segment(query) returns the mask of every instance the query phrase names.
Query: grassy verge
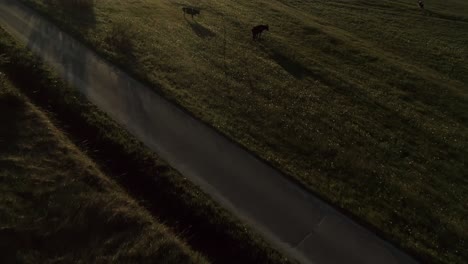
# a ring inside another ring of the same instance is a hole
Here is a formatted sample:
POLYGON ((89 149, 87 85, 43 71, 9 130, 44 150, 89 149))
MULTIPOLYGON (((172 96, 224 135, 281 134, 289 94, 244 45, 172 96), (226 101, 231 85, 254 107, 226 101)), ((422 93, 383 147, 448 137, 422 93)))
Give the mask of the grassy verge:
POLYGON ((22 47, 18 46, 4 31, 0 31, 0 53, 4 59, 0 62, 0 67, 22 91, 36 104, 48 111, 77 145, 86 150, 88 155, 97 162, 105 173, 114 177, 131 195, 143 200, 148 209, 158 218, 176 232, 182 234, 191 247, 207 256, 208 260, 221 263, 289 263, 289 260, 284 257, 211 201, 209 197, 151 153, 144 146, 92 105, 76 91, 68 87, 43 66, 42 62, 22 47), (29 78, 24 78, 26 73, 29 78))
POLYGON ((44 113, 34 106, 14 87, 9 82, 0 71, 0 247, 2 263, 54 263, 58 262, 91 263, 101 262, 130 263, 206 263, 202 256, 192 252, 161 224, 157 223, 148 211, 140 206, 115 183, 107 178, 89 158, 85 155, 60 131, 51 122, 44 113))
POLYGON ((160 92, 286 173, 292 175, 321 196, 381 231, 383 236, 420 256, 426 261, 462 263, 468 259, 467 244, 468 237, 467 208, 463 205, 468 198, 468 183, 464 177, 468 172, 464 159, 468 154, 468 95, 466 89, 468 81, 466 35, 468 3, 460 0, 440 1, 426 1, 426 12, 419 10, 412 0, 384 1, 295 1, 285 0, 263 1, 188 1, 187 5, 200 6, 203 14, 195 21, 184 19, 179 2, 147 0, 136 3, 119 0, 111 1, 96 1, 93 8, 78 12, 60 5, 60 1, 24 0, 51 18, 59 25, 87 43, 105 57, 154 87, 160 92), (251 42, 249 32, 250 26, 268 22, 272 29, 261 42, 251 42))

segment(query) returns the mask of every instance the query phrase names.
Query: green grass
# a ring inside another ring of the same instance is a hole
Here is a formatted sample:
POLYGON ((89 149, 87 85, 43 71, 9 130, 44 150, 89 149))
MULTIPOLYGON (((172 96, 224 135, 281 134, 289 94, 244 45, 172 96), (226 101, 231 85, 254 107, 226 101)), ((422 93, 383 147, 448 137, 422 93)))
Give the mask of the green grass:
POLYGON ((2 263, 55 263, 59 262, 88 263, 104 262, 123 263, 135 262, 142 263, 206 263, 203 257, 190 250, 162 225, 155 221, 151 215, 124 192, 116 183, 112 181, 58 129, 54 126, 49 118, 23 96, 6 79, 4 75, 0 73, 0 238, 0 247, 2 263))
POLYGON ((54 19, 57 23, 85 41, 107 58, 151 85, 160 92, 286 173, 295 177, 319 195, 375 228, 383 236, 426 261, 453 263, 468 262, 468 211, 466 205, 468 198, 467 168, 465 158, 468 153, 468 66, 466 62, 468 37, 468 2, 461 0, 426 0, 426 12, 422 12, 412 0, 385 1, 357 0, 346 1, 266 0, 253 1, 247 0, 159 1, 153 0, 131 1, 95 1, 95 7, 79 14, 41 0, 27 0, 54 19), (251 41, 250 27, 261 23, 270 24, 271 29, 260 43, 251 41), (202 15, 194 21, 184 19, 181 9, 184 3, 202 8, 202 15), (120 41, 112 41, 116 31, 128 37, 120 41))
POLYGON ((202 253, 205 258, 216 263, 293 263, 234 217, 216 204, 205 194, 162 161, 102 112, 95 107, 77 91, 69 87, 44 65, 42 61, 17 43, 4 31, 0 28, 0 71, 5 72, 15 85, 32 101, 47 112, 53 119, 55 124, 61 128, 73 142, 95 162, 105 174, 121 186, 156 218, 182 237, 191 248, 202 253))

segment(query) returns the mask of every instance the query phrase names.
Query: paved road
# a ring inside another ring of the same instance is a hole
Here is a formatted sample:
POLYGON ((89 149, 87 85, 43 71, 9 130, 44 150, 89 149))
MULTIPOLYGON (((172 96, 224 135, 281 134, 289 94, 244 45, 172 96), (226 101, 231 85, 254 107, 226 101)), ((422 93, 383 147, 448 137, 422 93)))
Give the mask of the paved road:
POLYGON ((115 67, 105 62, 94 53, 40 17, 31 10, 19 4, 14 0, 0 0, 0 25, 20 41, 26 43, 34 52, 42 57, 67 81, 82 92, 95 104, 127 129, 172 166, 198 185, 218 202, 262 234, 272 243, 288 254, 304 263, 414 263, 414 260, 358 225, 286 178, 281 173, 264 163, 156 94, 149 88, 136 81, 115 67))

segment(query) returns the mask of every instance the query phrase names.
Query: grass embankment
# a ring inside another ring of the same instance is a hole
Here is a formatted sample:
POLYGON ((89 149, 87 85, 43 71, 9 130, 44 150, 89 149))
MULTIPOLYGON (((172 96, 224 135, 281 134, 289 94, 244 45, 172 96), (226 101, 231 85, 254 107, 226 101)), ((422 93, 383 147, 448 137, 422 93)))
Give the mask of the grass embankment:
POLYGON ((464 160, 468 152, 468 66, 466 62, 468 35, 468 2, 461 0, 425 0, 427 12, 421 12, 413 0, 383 1, 324 1, 291 0, 186 1, 187 5, 199 6, 203 14, 194 21, 183 16, 181 2, 148 0, 136 2, 122 1, 96 1, 93 8, 74 12, 59 5, 60 1, 26 0, 109 59, 153 86, 165 95, 288 174, 292 175, 318 194, 379 230, 380 234, 427 261, 461 263, 468 261, 468 211, 466 204, 468 197, 467 167, 464 160), (260 43, 251 41, 250 27, 260 23, 270 24, 271 30, 260 43))
POLYGON ((14 87, 9 83, 4 75, 0 71, 0 241, 1 263, 54 263, 58 262, 81 263, 111 262, 116 263, 206 263, 202 256, 192 252, 163 226, 155 221, 149 212, 131 198, 114 182, 108 179, 89 158, 84 154, 60 131, 55 127, 47 116, 31 103, 14 87))
MULTIPOLYGON (((151 213, 172 230, 183 236, 184 240, 194 249, 200 252, 211 261, 219 263, 291 263, 287 259, 272 248, 224 210, 220 208, 195 186, 159 159, 114 122, 90 103, 78 92, 67 86, 45 67, 39 59, 31 54, 23 47, 17 45, 4 31, 0 29, 0 53, 3 57, 0 61, 0 70, 6 73, 18 88, 36 104, 47 111, 80 149, 84 149, 89 157, 93 159, 107 175, 124 187, 129 194, 142 202, 151 213)), ((96 208, 102 204, 95 204, 96 208)))

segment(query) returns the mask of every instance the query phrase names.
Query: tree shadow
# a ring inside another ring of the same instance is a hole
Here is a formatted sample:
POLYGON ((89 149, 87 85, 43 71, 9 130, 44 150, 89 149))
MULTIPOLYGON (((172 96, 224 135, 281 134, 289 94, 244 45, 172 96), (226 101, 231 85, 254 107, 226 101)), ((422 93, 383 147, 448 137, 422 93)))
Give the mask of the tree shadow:
POLYGON ((76 25, 84 29, 88 29, 94 27, 96 23, 96 18, 94 8, 95 4, 95 0, 70 0, 66 1, 60 0, 46 0, 45 3, 47 5, 47 9, 57 11, 59 12, 69 20, 76 25))
POLYGON ((87 85, 90 73, 88 69, 89 57, 86 52, 86 48, 72 37, 61 31, 53 24, 36 16, 31 15, 24 19, 35 25, 29 32, 27 46, 33 53, 38 54, 42 61, 51 66, 58 75, 69 85, 86 93, 87 85))

